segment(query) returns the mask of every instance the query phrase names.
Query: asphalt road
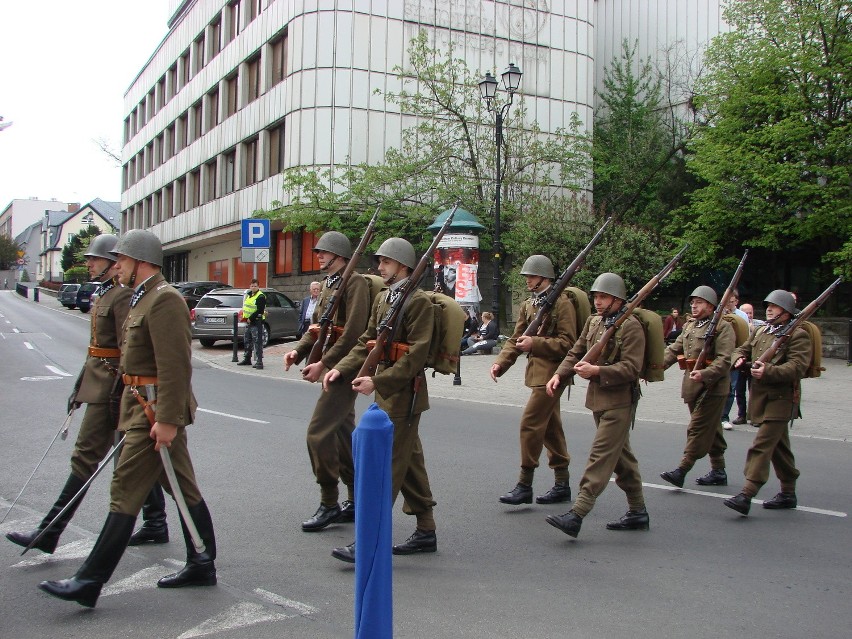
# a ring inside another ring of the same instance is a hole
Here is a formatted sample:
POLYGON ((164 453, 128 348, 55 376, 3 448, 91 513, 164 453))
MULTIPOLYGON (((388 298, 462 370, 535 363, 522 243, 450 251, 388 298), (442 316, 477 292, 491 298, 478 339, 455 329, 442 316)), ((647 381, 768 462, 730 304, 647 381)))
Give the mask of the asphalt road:
MULTIPOLYGON (((801 437, 792 442, 801 472, 798 511, 774 512, 754 506, 750 518, 740 517, 722 505, 720 498, 737 492, 751 431, 728 432, 731 487, 670 490, 657 475, 677 463, 683 444, 683 428, 670 424, 640 420, 631 438, 644 476, 651 531, 614 533, 603 526, 626 510, 624 495, 611 483, 574 541, 543 522, 546 514, 564 512, 568 505, 508 507, 496 501, 517 479, 519 406, 501 404, 498 396, 483 403, 435 398, 420 427, 437 507, 438 553, 394 558, 394 636, 416 638, 616 637, 848 637, 852 614, 849 604, 852 555, 849 514, 852 509, 852 443, 801 437)), ((94 611, 48 597, 35 587, 40 580, 70 577, 88 553, 102 525, 108 505, 108 480, 99 477, 52 557, 33 551, 21 558, 18 547, 0 539, 0 637, 182 638, 353 637, 353 568, 330 557, 330 550, 354 540, 352 525, 335 525, 316 535, 302 533, 298 524, 316 510, 318 495, 305 450, 304 430, 319 388, 294 380, 235 374, 194 359, 193 382, 202 410, 190 433, 190 445, 200 485, 213 513, 219 549, 219 587, 166 591, 155 588, 155 580, 181 563, 184 552, 173 504, 168 505, 173 538, 169 545, 128 549, 94 611)), ((44 300, 40 305, 0 292, 0 429, 5 443, 0 466, 0 518, 58 430, 88 340, 88 317, 44 300)), ((67 474, 75 427, 67 441, 57 440, 25 492, 0 528, 2 533, 35 525, 50 506, 67 474)), ((576 491, 594 428, 590 415, 571 412, 564 415, 572 462, 571 487, 576 491)), ((399 501, 394 514, 394 541, 402 541, 413 531, 413 520, 401 514, 399 501)), ((546 491, 553 477, 545 465, 536 476, 536 494, 546 491)), ((760 497, 769 498, 779 489, 773 476, 760 497)), ((692 475, 709 467, 704 459, 692 475)))

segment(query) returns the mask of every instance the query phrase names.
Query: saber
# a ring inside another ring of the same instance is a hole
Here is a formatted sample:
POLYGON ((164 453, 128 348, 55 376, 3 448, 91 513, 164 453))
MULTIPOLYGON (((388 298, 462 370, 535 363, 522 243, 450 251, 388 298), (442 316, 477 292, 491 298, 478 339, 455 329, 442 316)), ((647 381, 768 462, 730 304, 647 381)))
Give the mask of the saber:
POLYGON ((46 457, 58 437, 63 440, 67 439, 68 431, 72 420, 73 414, 76 408, 71 408, 60 428, 52 440, 34 469, 24 484, 17 496, 12 503, 0 522, 2 524, 17 502, 20 497, 46 457))
POLYGON ((117 454, 120 450, 126 438, 126 433, 111 449, 107 455, 100 463, 92 475, 85 483, 69 502, 33 540, 29 544, 20 555, 23 555, 37 544, 43 537, 69 509, 73 507, 82 497, 95 479, 117 454))
MULTIPOLYGON (((205 552, 206 548, 192 518, 177 479, 171 459, 168 447, 161 445, 159 451, 164 470, 172 490, 172 494, 189 534, 196 552, 200 554, 205 552)), ((144 407, 146 415, 153 426, 155 422, 153 411, 150 407, 156 400, 156 385, 145 385, 148 400, 144 407)), ((137 393, 137 401, 141 399, 137 393)))

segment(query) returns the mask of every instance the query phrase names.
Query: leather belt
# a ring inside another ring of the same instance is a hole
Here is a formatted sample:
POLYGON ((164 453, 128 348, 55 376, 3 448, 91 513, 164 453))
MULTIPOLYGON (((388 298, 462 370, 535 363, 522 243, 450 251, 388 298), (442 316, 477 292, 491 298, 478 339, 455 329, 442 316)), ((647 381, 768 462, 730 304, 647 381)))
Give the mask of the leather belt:
POLYGON ((125 385, 130 386, 137 386, 154 385, 158 384, 158 378, 154 376, 142 376, 123 374, 122 379, 125 385))
POLYGON ((121 354, 120 349, 116 348, 104 348, 91 346, 87 348, 89 356, 100 358, 119 358, 121 354))

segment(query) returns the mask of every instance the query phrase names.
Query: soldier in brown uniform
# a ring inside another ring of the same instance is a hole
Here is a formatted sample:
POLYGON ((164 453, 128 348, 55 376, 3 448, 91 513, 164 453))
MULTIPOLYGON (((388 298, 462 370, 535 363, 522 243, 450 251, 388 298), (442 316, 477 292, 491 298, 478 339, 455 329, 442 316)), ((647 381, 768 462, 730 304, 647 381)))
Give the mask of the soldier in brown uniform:
POLYGON ((572 537, 577 537, 584 517, 591 511, 597 498, 607 486, 612 473, 616 473, 616 483, 627 495, 628 511, 620 520, 608 523, 607 528, 613 530, 649 529, 649 517, 646 510, 638 464, 629 444, 629 435, 635 408, 635 393, 644 358, 645 342, 644 330, 637 318, 631 315, 618 328, 596 365, 581 361, 587 351, 601 339, 609 321, 623 306, 627 298, 626 287, 621 277, 612 273, 603 273, 592 284, 596 314, 588 319, 580 336, 547 385, 547 391, 554 394, 575 373, 589 381, 585 406, 592 411, 596 426, 596 431, 584 474, 580 481, 578 495, 571 510, 561 516, 549 515, 546 521, 572 537))
MULTIPOLYGON (((355 424, 354 404, 358 393, 351 386, 351 379, 344 379, 343 383, 333 384, 320 395, 307 430, 307 445, 312 468, 321 491, 321 503, 315 514, 301 525, 305 532, 320 531, 333 522, 354 522, 354 474, 351 439, 355 424), (348 498, 341 507, 338 503, 338 478, 342 478, 348 489, 348 498)), ((363 276, 355 272, 349 277, 345 291, 338 291, 342 273, 353 253, 349 239, 340 232, 330 231, 323 234, 314 248, 321 270, 327 272, 311 322, 317 323, 327 308, 333 295, 341 295, 341 300, 332 322, 331 335, 337 339, 322 355, 321 360, 306 366, 302 372, 302 377, 313 384, 350 352, 366 328, 370 310, 370 296, 368 284, 363 276)), ((285 371, 307 356, 315 343, 316 336, 307 330, 297 345, 284 356, 285 371)))
POLYGON ((571 497, 568 468, 570 460, 560 414, 561 387, 552 394, 547 394, 545 386, 577 338, 576 312, 572 303, 561 294, 535 336, 524 336, 525 331, 537 314, 556 276, 550 259, 542 255, 533 255, 526 260, 521 270, 531 297, 522 303, 512 337, 507 341, 490 370, 491 378, 495 381, 511 367, 522 353, 526 353, 525 385, 532 390, 521 418, 520 429, 520 445, 521 459, 518 483, 510 492, 499 497, 500 502, 513 505, 532 503, 532 486, 534 474, 543 448, 548 450, 549 464, 555 475, 554 485, 544 494, 535 498, 537 503, 546 504, 570 501, 571 497))
POLYGON ((687 442, 680 465, 673 470, 661 473, 662 479, 678 487, 683 487, 685 477, 697 461, 709 453, 712 469, 705 475, 696 479, 698 485, 727 486, 724 453, 727 447, 721 424, 721 416, 730 386, 729 377, 731 354, 736 345, 734 330, 727 321, 720 320, 708 359, 712 360, 699 370, 693 370, 697 358, 704 347, 707 328, 718 302, 718 296, 710 286, 699 286, 692 292, 690 300, 692 318, 684 326, 676 341, 667 347, 664 360, 665 369, 678 361, 684 369, 681 396, 690 410, 690 420, 687 431, 687 442))
POLYGON ((121 283, 134 288, 120 343, 121 355, 119 367, 125 386, 121 401, 119 428, 126 436, 112 480, 110 511, 99 537, 88 558, 73 577, 67 580, 42 582, 38 587, 54 596, 93 608, 103 585, 111 576, 129 541, 137 515, 155 482, 159 480, 171 492, 158 451, 162 445, 168 447, 180 488, 192 518, 206 548, 202 553, 196 552, 185 525, 183 526, 187 549, 187 563, 183 569, 158 581, 159 587, 178 587, 194 585, 214 585, 216 581, 215 563, 216 546, 210 513, 198 489, 188 449, 185 427, 192 423, 197 405, 191 389, 191 339, 188 309, 182 297, 160 274, 163 256, 161 242, 149 231, 131 230, 121 238, 112 253, 118 256, 116 270, 121 283), (152 426, 140 401, 153 400, 149 407, 155 414, 152 426), (156 402, 147 389, 154 385, 157 391, 156 402))
POLYGON ((781 492, 762 504, 766 509, 788 509, 797 507, 795 487, 799 473, 790 445, 788 423, 798 415, 801 378, 805 375, 812 356, 812 343, 806 331, 798 327, 768 363, 756 362, 772 344, 779 329, 783 328, 799 312, 792 293, 782 290, 774 290, 765 298, 767 323, 755 330, 747 342, 733 352, 732 358, 734 368, 755 362, 750 372, 752 379, 749 403, 751 420, 760 427, 748 452, 744 472, 746 480, 740 494, 723 502, 726 506, 744 515, 748 514, 752 500, 768 479, 770 462, 781 484, 781 492))
MULTIPOLYGON (((417 518, 416 530, 404 543, 393 546, 393 553, 399 555, 436 551, 437 547, 433 509, 434 505, 418 428, 421 414, 430 407, 424 369, 432 338, 434 316, 430 300, 422 290, 415 290, 407 299, 392 341, 407 344, 407 352, 394 361, 381 361, 373 376, 356 377, 368 354, 367 342, 376 338, 377 328, 400 293, 400 288, 407 280, 417 261, 412 244, 401 238, 391 238, 383 242, 376 254, 379 259, 378 272, 389 288, 388 293, 379 295, 374 302, 367 328, 350 354, 325 375, 323 385, 325 391, 354 377, 351 388, 365 395, 375 392, 375 401, 389 416, 394 426, 392 458, 392 500, 401 492, 404 498, 403 512, 417 518)), ((348 546, 334 549, 331 555, 343 561, 355 563, 355 546, 353 542, 348 546)))

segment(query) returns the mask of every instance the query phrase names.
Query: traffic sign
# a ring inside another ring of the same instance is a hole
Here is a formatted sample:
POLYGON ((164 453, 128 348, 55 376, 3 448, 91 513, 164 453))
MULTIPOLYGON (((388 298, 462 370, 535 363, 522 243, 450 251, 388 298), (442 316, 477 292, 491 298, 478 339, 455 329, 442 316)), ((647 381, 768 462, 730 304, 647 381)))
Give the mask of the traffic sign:
POLYGON ((270 249, 266 248, 259 248, 255 249, 249 248, 241 248, 241 263, 265 263, 269 262, 270 254, 270 249))
POLYGON ((271 246, 271 231, 270 220, 266 219, 246 219, 242 220, 241 233, 241 248, 260 249, 269 249, 271 246))

